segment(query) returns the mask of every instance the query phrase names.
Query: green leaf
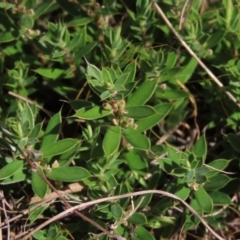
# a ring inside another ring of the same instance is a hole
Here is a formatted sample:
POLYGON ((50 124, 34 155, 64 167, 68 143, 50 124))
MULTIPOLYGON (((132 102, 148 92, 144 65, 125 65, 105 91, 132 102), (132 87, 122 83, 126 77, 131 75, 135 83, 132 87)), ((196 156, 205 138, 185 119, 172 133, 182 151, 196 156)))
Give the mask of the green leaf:
POLYGON ((224 0, 222 2, 222 3, 226 12, 226 16, 224 20, 225 20, 226 24, 226 27, 229 28, 231 27, 231 21, 233 16, 234 10, 233 2, 232 1, 224 0))
POLYGON ((16 183, 22 181, 24 181, 26 178, 26 174, 27 173, 23 172, 23 168, 21 168, 17 170, 11 177, 7 178, 4 179, 0 184, 2 185, 6 185, 16 183))
POLYGON ((42 1, 42 2, 35 5, 36 7, 34 9, 34 16, 33 14, 34 19, 37 19, 38 18, 45 13, 55 4, 56 4, 55 1, 42 1))
POLYGON ((62 120, 61 117, 61 113, 59 112, 52 117, 48 123, 44 136, 42 141, 41 148, 43 148, 50 145, 51 144, 55 143, 57 140, 58 139, 61 128, 61 124, 62 120))
MULTIPOLYGON (((126 180, 124 183, 118 184, 115 191, 114 190, 114 195, 119 195, 127 193, 130 193, 131 191, 131 187, 130 187, 128 182, 126 180)), ((119 203, 121 207, 125 207, 125 209, 128 205, 129 207, 129 199, 125 198, 126 199, 119 199, 119 203)))
POLYGON ((126 108, 127 114, 125 115, 131 118, 137 119, 146 118, 156 113, 155 111, 152 107, 148 106, 136 106, 132 107, 128 107, 126 108))
POLYGON ((162 92, 164 93, 158 93, 157 96, 165 98, 171 100, 169 99, 173 100, 176 100, 189 97, 190 95, 189 93, 183 90, 175 89, 167 89, 162 92))
POLYGON ((92 120, 104 117, 109 115, 113 112, 112 111, 104 110, 102 107, 96 106, 92 107, 86 107, 81 109, 76 112, 74 116, 83 119, 88 120, 92 120))
POLYGON ((199 186, 197 190, 195 192, 194 190, 194 195, 199 205, 205 212, 210 213, 212 212, 213 208, 213 204, 212 200, 205 190, 204 189, 203 187, 199 186))
POLYGON ((106 90, 108 91, 104 91, 100 96, 102 102, 104 100, 111 97, 112 93, 109 92, 111 91, 106 90))
MULTIPOLYGON (((129 73, 124 73, 126 74, 120 74, 122 75, 117 78, 115 83, 113 84, 115 85, 119 85, 124 86, 127 80, 129 73)), ((109 71, 112 76, 113 81, 116 77, 115 75, 114 77, 114 71, 115 70, 111 69, 113 71, 109 71)))
POLYGON ((141 209, 146 208, 148 205, 149 207, 149 205, 152 200, 153 195, 151 194, 147 194, 144 196, 144 199, 142 199, 143 197, 141 196, 139 196, 135 201, 134 199, 134 204, 136 207, 139 203, 140 204, 139 207, 141 209), (140 203, 141 200, 141 205, 140 203))
POLYGON ((134 81, 136 72, 136 61, 132 61, 134 62, 129 63, 125 68, 123 72, 123 74, 127 74, 126 73, 128 74, 124 83, 125 86, 127 84, 134 81))
POLYGON ((143 135, 139 132, 133 129, 129 128, 123 130, 123 134, 127 141, 129 143, 135 148, 143 150, 149 150, 150 148, 150 142, 148 138, 144 135, 143 135))
MULTIPOLYGON (((216 32, 212 33, 210 37, 207 40, 205 44, 206 44, 206 47, 207 49, 212 48, 219 44, 219 43, 224 37, 226 32, 224 31, 226 30, 222 30, 218 29, 216 32)), ((227 1, 230 2, 232 1, 227 1)))
POLYGON ((87 17, 84 17, 80 16, 82 17, 77 17, 73 19, 67 24, 69 28, 70 27, 85 26, 87 24, 93 21, 95 19, 87 17))
POLYGON ((184 177, 185 176, 187 171, 185 170, 187 169, 181 168, 175 168, 171 170, 170 174, 177 177, 184 177))
POLYGON ((109 126, 103 140, 103 149, 106 156, 109 156, 115 153, 118 149, 120 144, 121 138, 121 128, 118 126, 111 126, 110 128, 109 126))
POLYGON ((25 104, 23 110, 21 114, 21 121, 23 126, 27 121, 30 130, 33 129, 34 125, 34 122, 35 120, 33 112, 30 106, 28 105, 30 104, 25 104))
MULTIPOLYGON (((167 69, 165 73, 161 78, 161 82, 170 81, 168 80, 174 79, 174 76, 178 74, 177 73, 180 71, 180 67, 174 67, 170 69, 167 69)), ((158 94, 157 92, 156 94, 158 94)))
POLYGON ((235 150, 240 151, 240 137, 235 134, 231 133, 227 135, 227 138, 229 142, 235 150))
POLYGON ((87 44, 83 47, 82 48, 75 52, 75 60, 77 59, 81 59, 83 56, 87 54, 94 49, 94 47, 98 44, 95 42, 91 42, 87 44))
POLYGON ((35 70, 34 71, 44 77, 55 80, 65 75, 65 71, 64 69, 52 68, 53 69, 47 68, 38 68, 35 70))
POLYGON ((105 83, 109 83, 112 87, 113 82, 112 81, 111 76, 109 72, 106 68, 102 68, 102 79, 105 83))
POLYGON ((4 2, 0 2, 0 8, 2 8, 6 10, 13 8, 17 7, 16 6, 16 5, 11 3, 7 3, 5 0, 4 2))
POLYGON ((176 148, 168 144, 167 146, 168 158, 169 158, 173 161, 178 165, 180 166, 180 160, 182 157, 182 152, 181 152, 176 148))
POLYGON ((170 174, 171 173, 173 169, 178 168, 179 168, 179 163, 175 162, 174 159, 166 158, 159 158, 158 160, 159 164, 164 171, 170 174))
POLYGON ((207 177, 204 175, 196 175, 195 178, 195 182, 198 184, 203 184, 207 182, 207 177))
POLYGON ((196 175, 206 175, 207 171, 208 173, 208 168, 205 166, 200 166, 202 167, 195 168, 194 171, 196 175))
POLYGON ((216 175, 208 179, 208 182, 204 184, 204 188, 207 190, 217 190, 222 188, 228 183, 232 180, 232 179, 227 176, 222 174, 217 174, 219 175, 216 175))
POLYGON ((97 81, 101 82, 103 81, 102 76, 102 74, 100 70, 95 66, 89 63, 87 63, 87 75, 94 79, 99 80, 97 81))
POLYGON ((40 134, 42 127, 42 123, 40 123, 36 124, 36 125, 32 130, 30 133, 29 138, 30 139, 34 138, 38 138, 40 134))
POLYGON ((130 169, 135 170, 140 170, 147 169, 148 166, 147 163, 140 155, 133 151, 130 151, 125 154, 124 155, 125 160, 126 158, 127 164, 127 165, 130 169))
POLYGON ((70 164, 71 163, 73 159, 80 147, 80 143, 79 141, 75 141, 77 142, 71 146, 68 150, 59 156, 58 161, 60 167, 66 166, 70 164))
POLYGON ((170 69, 174 67, 177 60, 177 54, 175 52, 171 52, 167 54, 167 59, 165 65, 168 67, 166 68, 170 68, 170 69))
POLYGON ((146 215, 136 212, 127 220, 134 224, 138 226, 139 225, 147 224, 147 220, 145 216, 146 215))
POLYGON ((16 40, 19 36, 19 35, 23 34, 25 30, 21 30, 19 31, 18 29, 14 29, 14 30, 3 32, 0 33, 0 43, 10 42, 16 40))
POLYGON ((232 203, 231 198, 225 193, 217 191, 213 191, 209 193, 209 195, 211 198, 214 204, 223 205, 231 205, 232 203))
POLYGON ((151 97, 153 94, 156 88, 158 81, 156 78, 155 80, 149 81, 150 80, 145 80, 138 88, 129 98, 126 105, 127 107, 138 106, 145 104, 151 97))
POLYGON ((163 120, 170 111, 171 110, 173 105, 171 104, 166 103, 162 104, 158 104, 160 105, 154 107, 155 111, 159 112, 157 114, 153 114, 152 116, 138 120, 136 123, 138 127, 137 130, 141 132, 146 130, 154 126, 163 120))
POLYGON ((69 44, 67 46, 68 50, 73 52, 77 51, 82 48, 84 48, 84 47, 86 43, 86 29, 85 27, 75 33, 69 44))
POLYGON ((28 29, 32 29, 33 25, 34 25, 34 21, 32 17, 33 16, 31 16, 27 14, 23 14, 20 19, 20 23, 21 27, 24 27, 28 29))
POLYGON ((113 217, 117 220, 119 220, 123 215, 123 211, 119 204, 116 203, 111 205, 111 210, 113 217))
POLYGON ((38 208, 31 211, 30 212, 28 218, 30 221, 32 223, 38 219, 41 215, 48 207, 48 205, 40 207, 38 207, 38 208))
POLYGON ((3 179, 7 178, 13 175, 20 169, 23 167, 23 161, 21 160, 16 160, 14 161, 9 163, 2 168, 0 170, 0 180, 3 179))
POLYGON ((63 0, 57 0, 57 2, 63 10, 69 13, 74 16, 81 16, 82 12, 81 13, 81 8, 76 6, 76 4, 72 2, 70 2, 63 0))
POLYGON ((221 171, 223 170, 228 166, 231 161, 232 160, 219 159, 218 160, 214 160, 214 161, 209 163, 207 166, 209 169, 208 173, 205 175, 209 178, 210 178, 216 175, 221 171))
POLYGON ((64 139, 57 142, 51 144, 40 149, 40 150, 43 155, 43 157, 49 157, 59 155, 64 153, 68 151, 69 151, 70 147, 71 148, 80 141, 73 139, 64 139))
MULTIPOLYGON (((33 171, 32 174, 32 188, 35 194, 41 198, 43 199, 48 190, 48 186, 46 182, 40 177, 38 173, 33 171)), ((43 170, 39 167, 38 166, 38 170, 44 177, 44 174, 43 170)))
POLYGON ((92 107, 94 106, 93 103, 88 101, 82 100, 79 99, 79 100, 70 101, 69 103, 74 110, 76 111, 82 109, 80 108, 88 107, 92 107))
POLYGON ((182 199, 182 200, 186 200, 188 198, 191 191, 191 190, 190 188, 185 186, 186 185, 180 185, 180 183, 178 189, 174 194, 174 195, 182 199))
MULTIPOLYGON (((135 233, 136 237, 135 239, 142 240, 155 240, 155 239, 144 227, 140 226, 139 226, 135 229, 135 233)), ((132 239, 134 239, 133 237, 132 239)))
POLYGON ((205 135, 204 135, 200 137, 197 141, 193 148, 193 150, 194 154, 198 157, 200 157, 204 160, 203 161, 206 159, 207 151, 207 145, 205 137, 205 135))
POLYGON ((90 176, 90 174, 86 169, 79 167, 61 167, 57 168, 52 168, 51 171, 46 174, 47 177, 53 180, 67 182, 74 182, 81 181, 81 180, 90 176))
POLYGON ((196 60, 193 58, 191 58, 187 64, 183 67, 181 69, 175 76, 174 78, 180 81, 182 82, 180 83, 184 83, 186 82, 190 79, 196 68, 198 64, 196 60))

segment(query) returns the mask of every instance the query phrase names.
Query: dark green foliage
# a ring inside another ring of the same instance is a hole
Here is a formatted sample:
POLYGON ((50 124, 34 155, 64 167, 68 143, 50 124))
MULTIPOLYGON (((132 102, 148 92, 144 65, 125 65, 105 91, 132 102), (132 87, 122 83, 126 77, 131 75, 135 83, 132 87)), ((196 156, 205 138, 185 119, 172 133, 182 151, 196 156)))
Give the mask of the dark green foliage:
MULTIPOLYGON (((189 12, 184 10, 186 1, 156 1, 184 40, 213 73, 217 76, 224 86, 221 90, 203 69, 198 66, 197 62, 182 46, 158 14, 151 0, 122 1, 112 0, 97 1, 93 0, 24 0, 20 1, 4 1, 0 3, 0 70, 1 74, 0 93, 0 182, 6 201, 14 201, 15 210, 32 209, 16 222, 9 216, 11 232, 15 230, 16 240, 30 235, 19 235, 18 229, 32 230, 37 228, 45 218, 51 218, 69 207, 66 202, 72 206, 102 198, 146 190, 163 190, 185 201, 213 228, 229 234, 227 219, 234 220, 235 216, 227 207, 239 209, 239 203, 231 200, 239 189, 239 158, 240 144, 239 129, 240 117, 238 105, 229 99, 225 91, 232 93, 236 100, 240 102, 240 72, 239 51, 240 41, 239 16, 239 2, 234 0, 210 1, 208 7, 204 8, 202 1, 188 1, 189 12), (66 192, 52 198, 55 189, 66 192), (74 183, 80 188, 69 190, 69 183, 74 183), (13 228, 13 224, 19 224, 22 228, 13 228)), ((197 239, 209 234, 206 238, 211 239, 212 235, 201 226, 199 218, 179 202, 166 197, 160 199, 152 193, 144 196, 103 201, 80 211, 97 224, 93 224, 70 212, 68 217, 54 220, 33 234, 34 239, 110 239, 113 235, 128 239, 169 239, 175 234, 187 235, 193 228, 197 239)), ((4 237, 8 234, 4 227, 4 237)), ((3 220, 2 227, 7 225, 3 220)))

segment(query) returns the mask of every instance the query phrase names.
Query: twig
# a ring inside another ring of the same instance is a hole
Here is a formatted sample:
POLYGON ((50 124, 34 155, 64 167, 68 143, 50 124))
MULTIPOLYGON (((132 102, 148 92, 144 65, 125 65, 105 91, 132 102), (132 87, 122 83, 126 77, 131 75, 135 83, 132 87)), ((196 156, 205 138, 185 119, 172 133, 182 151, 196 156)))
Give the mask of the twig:
POLYGON ((200 215, 187 203, 175 195, 165 191, 159 190, 144 190, 146 191, 142 191, 131 193, 129 193, 121 195, 102 198, 77 205, 65 210, 39 226, 30 233, 26 235, 23 239, 24 240, 29 239, 33 234, 49 224, 60 219, 69 215, 75 210, 81 210, 87 207, 98 204, 103 202, 115 200, 129 197, 138 196, 149 194, 152 194, 163 195, 178 201, 182 203, 185 207, 189 209, 190 212, 198 218, 201 222, 216 238, 220 240, 225 240, 221 236, 216 233, 200 215))
POLYGON ((154 6, 159 15, 162 17, 166 24, 176 37, 182 45, 189 53, 198 63, 210 77, 218 86, 221 90, 222 89, 229 98, 231 100, 240 108, 240 104, 237 100, 230 92, 226 90, 224 86, 218 79, 208 68, 198 57, 191 49, 181 37, 170 22, 162 10, 154 0, 152 0, 154 6))
MULTIPOLYGON (((194 121, 194 124, 196 128, 197 134, 196 140, 197 139, 200 137, 200 131, 199 127, 197 123, 197 113, 198 115, 197 105, 194 97, 191 93, 187 87, 178 80, 177 81, 177 82, 181 87, 183 90, 189 94, 189 99, 193 107, 193 111, 190 117, 193 117, 194 121)), ((194 139, 193 140, 194 142, 194 139)))
POLYGON ((43 111, 44 112, 50 117, 52 116, 52 113, 48 111, 41 106, 37 104, 33 101, 20 95, 15 93, 11 91, 9 91, 8 94, 21 100, 30 104, 36 104, 36 107, 43 111))
MULTIPOLYGON (((17 150, 18 150, 29 165, 31 167, 32 171, 35 171, 47 184, 57 195, 62 201, 68 210, 69 209, 71 208, 71 206, 64 198, 48 179, 46 177, 41 171, 39 171, 34 162, 33 163, 29 156, 25 154, 21 148, 17 145, 9 134, 5 134, 7 133, 0 127, 0 130, 5 138, 9 139, 9 140, 17 150)), ((84 215, 76 209, 74 209, 73 212, 81 218, 88 222, 103 232, 110 237, 114 238, 118 237, 117 236, 111 233, 95 222, 91 219, 84 215)), ((29 239, 27 238, 22 238, 25 239, 29 239)))
POLYGON ((174 128, 171 129, 167 132, 161 137, 160 138, 157 142, 156 145, 160 145, 168 139, 176 130, 180 125, 181 124, 177 124, 174 128))
MULTIPOLYGON (((4 194, 3 196, 3 191, 0 191, 0 199, 2 203, 3 212, 5 217, 5 221, 7 226, 7 240, 10 240, 10 225, 8 220, 8 216, 6 212, 5 203, 4 194)), ((1 233, 2 235, 2 232, 1 233)))
POLYGON ((137 210, 140 206, 145 198, 145 195, 144 198, 143 196, 139 202, 136 207, 135 207, 133 202, 131 198, 132 206, 132 210, 122 219, 110 227, 113 229, 115 229, 123 223, 127 221, 137 210))
POLYGON ((194 0, 191 1, 191 3, 189 3, 189 0, 186 0, 186 1, 183 7, 180 18, 179 25, 179 30, 182 31, 184 27, 187 17, 191 9, 191 7, 193 3, 194 0))
MULTIPOLYGON (((43 200, 38 197, 33 197, 30 202, 29 205, 33 205, 28 208, 20 212, 18 211, 6 211, 13 214, 14 214, 18 213, 19 214, 9 219, 8 222, 10 223, 18 219, 32 211, 38 208, 48 204, 51 204, 51 202, 56 200, 58 197, 58 195, 54 192, 50 192, 52 193, 46 194, 46 195, 43 200)), ((59 193, 63 196, 68 196, 68 194, 79 192, 82 190, 82 186, 78 183, 72 183, 74 184, 69 184, 66 190, 62 191, 59 191, 59 193)), ((7 223, 4 222, 0 223, 0 229, 4 227, 6 224, 7 223)))
MULTIPOLYGON (((73 183, 68 185, 67 189, 63 190, 65 191, 59 191, 61 190, 57 191, 63 196, 73 193, 79 192, 82 191, 83 187, 83 186, 78 183, 73 183)), ((29 205, 35 204, 40 202, 43 203, 51 201, 57 198, 58 198, 58 196, 55 192, 51 192, 51 193, 45 195, 43 199, 42 199, 39 197, 33 197, 30 202, 29 205)))

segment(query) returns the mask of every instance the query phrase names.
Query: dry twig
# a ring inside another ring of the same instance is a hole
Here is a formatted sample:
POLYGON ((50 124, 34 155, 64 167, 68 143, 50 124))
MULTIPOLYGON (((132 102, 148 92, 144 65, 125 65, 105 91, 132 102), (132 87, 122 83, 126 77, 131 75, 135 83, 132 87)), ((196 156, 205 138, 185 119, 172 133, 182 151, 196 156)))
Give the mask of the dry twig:
MULTIPOLYGON (((178 201, 182 203, 185 207, 189 209, 190 212, 198 218, 201 222, 216 238, 220 240, 225 240, 221 236, 216 233, 200 215, 187 203, 175 195, 165 191, 159 190, 144 190, 146 191, 142 191, 131 193, 115 196, 108 197, 95 200, 84 203, 82 203, 76 206, 69 208, 55 216, 49 220, 40 225, 31 232, 28 234, 23 238, 21 239, 25 240, 29 239, 33 234, 51 223, 69 215, 70 215, 76 210, 81 210, 86 208, 87 207, 98 204, 103 202, 115 200, 129 197, 138 196, 149 194, 163 195, 178 201)), ((110 237, 112 237, 111 234, 110 237)))
POLYGON ((209 69, 201 60, 195 53, 187 44, 181 37, 177 31, 175 30, 173 26, 164 13, 157 3, 153 0, 152 1, 152 2, 155 8, 158 13, 162 18, 166 24, 176 37, 182 45, 188 52, 198 63, 203 69, 217 85, 220 89, 222 89, 229 98, 231 100, 240 108, 240 104, 237 100, 232 94, 232 93, 226 90, 224 86, 218 79, 209 69))

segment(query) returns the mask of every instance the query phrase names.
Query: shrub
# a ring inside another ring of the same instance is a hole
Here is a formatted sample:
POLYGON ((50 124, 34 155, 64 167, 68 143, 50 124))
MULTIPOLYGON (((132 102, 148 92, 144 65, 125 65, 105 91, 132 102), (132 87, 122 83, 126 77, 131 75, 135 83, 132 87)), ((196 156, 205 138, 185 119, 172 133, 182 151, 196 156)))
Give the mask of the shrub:
POLYGON ((1 24, 1 86, 0 107, 1 119, 0 132, 1 156, 0 183, 2 188, 1 199, 5 220, 1 225, 4 236, 15 235, 15 239, 158 239, 172 239, 177 235, 182 235, 185 240, 190 236, 226 239, 231 229, 229 222, 238 216, 230 209, 239 207, 236 197, 239 185, 239 137, 237 133, 239 120, 239 63, 238 59, 239 33, 238 21, 239 15, 238 1, 231 0, 216 1, 206 6, 203 1, 161 1, 139 0, 130 2, 111 0, 101 1, 36 1, 35 0, 0 2, 1 24), (8 202, 12 202, 16 217, 9 210, 8 202))

